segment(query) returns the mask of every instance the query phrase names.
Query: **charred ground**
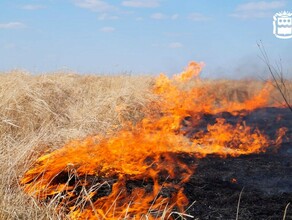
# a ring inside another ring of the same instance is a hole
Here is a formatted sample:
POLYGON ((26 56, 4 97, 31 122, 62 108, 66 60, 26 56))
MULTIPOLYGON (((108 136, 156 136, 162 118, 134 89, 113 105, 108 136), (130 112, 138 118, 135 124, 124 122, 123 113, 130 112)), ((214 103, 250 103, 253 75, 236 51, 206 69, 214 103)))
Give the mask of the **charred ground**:
MULTIPOLYGON (((237 157, 220 158, 215 155, 210 155, 197 161, 196 171, 188 183, 184 186, 186 194, 190 202, 196 201, 193 206, 189 209, 188 213, 200 219, 235 219, 240 192, 243 190, 240 203, 239 215, 239 219, 282 219, 286 205, 292 201, 292 150, 291 146, 292 134, 291 130, 292 126, 292 114, 289 109, 281 108, 262 108, 254 111, 242 117, 240 116, 235 117, 229 114, 219 114, 228 120, 237 122, 243 119, 251 126, 260 128, 264 130, 266 134, 273 137, 277 129, 283 126, 290 129, 286 132, 286 137, 276 153, 273 145, 268 152, 254 155, 244 155, 237 157)), ((286 216, 286 219, 292 219, 292 210, 288 208, 286 216)), ((211 121, 215 117, 210 115, 206 120, 211 121)))

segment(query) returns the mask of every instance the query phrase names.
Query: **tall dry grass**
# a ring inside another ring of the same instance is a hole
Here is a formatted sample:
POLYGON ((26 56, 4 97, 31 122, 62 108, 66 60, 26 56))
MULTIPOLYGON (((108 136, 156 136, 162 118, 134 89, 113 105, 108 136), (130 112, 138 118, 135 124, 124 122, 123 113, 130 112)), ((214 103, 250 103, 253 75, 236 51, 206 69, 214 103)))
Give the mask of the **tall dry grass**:
MULTIPOLYGON (((157 98, 149 91, 154 80, 152 77, 123 75, 115 76, 80 75, 67 73, 32 75, 19 71, 0 74, 0 219, 30 219, 34 220, 45 219, 60 219, 65 217, 54 211, 54 205, 41 205, 23 193, 18 183, 19 179, 32 164, 35 159, 45 151, 58 148, 71 139, 82 138, 88 135, 97 134, 105 135, 120 128, 124 121, 138 122, 143 116, 143 110, 149 101, 157 98)), ((254 95, 264 84, 259 81, 234 81, 223 80, 219 81, 207 81, 196 86, 207 86, 212 89, 206 91, 219 97, 224 96, 231 100, 241 101, 254 95)))
POLYGON ((105 134, 110 130, 118 129, 124 120, 137 121, 143 116, 142 109, 150 97, 148 90, 152 79, 148 77, 130 76, 125 75, 117 76, 102 76, 67 74, 51 74, 35 76, 17 71, 0 74, 0 219, 58 219, 58 215, 52 213, 53 207, 38 206, 34 201, 23 194, 18 184, 19 178, 23 173, 44 150, 51 150, 59 147, 70 139, 81 138, 91 134, 105 134))

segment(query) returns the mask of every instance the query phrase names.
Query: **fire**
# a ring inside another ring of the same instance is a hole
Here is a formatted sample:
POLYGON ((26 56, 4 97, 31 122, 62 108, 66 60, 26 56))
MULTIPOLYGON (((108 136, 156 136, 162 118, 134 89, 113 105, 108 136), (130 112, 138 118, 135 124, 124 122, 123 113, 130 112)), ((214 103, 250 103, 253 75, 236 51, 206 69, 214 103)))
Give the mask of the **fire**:
POLYGON ((229 181, 231 181, 231 183, 237 183, 237 179, 235 178, 233 178, 229 181))
POLYGON ((202 63, 197 63, 193 61, 189 63, 189 64, 185 70, 185 71, 180 74, 174 76, 175 81, 186 82, 193 78, 199 79, 199 75, 202 69, 203 65, 202 63))
POLYGON ((285 133, 285 129, 281 129, 277 138, 274 142, 256 128, 252 128, 246 125, 244 120, 233 123, 227 121, 224 117, 220 117, 223 113, 231 115, 243 115, 250 111, 267 105, 271 87, 269 83, 255 96, 243 103, 231 102, 224 98, 219 100, 214 94, 210 94, 210 88, 198 77, 203 65, 191 62, 184 72, 171 78, 161 74, 156 80, 153 90, 160 100, 150 104, 145 112, 146 116, 139 124, 133 125, 127 122, 125 127, 112 137, 90 136, 83 140, 74 140, 57 150, 40 157, 32 168, 26 172, 21 181, 25 192, 44 202, 54 201, 58 204, 59 210, 72 219, 111 219, 130 218, 139 219, 146 216, 151 220, 159 217, 172 218, 172 213, 178 212, 183 213, 190 203, 185 195, 183 186, 194 174, 197 160, 209 154, 215 154, 222 157, 265 152, 268 146, 279 144, 285 133), (203 117, 217 115, 212 123, 208 123, 203 117))

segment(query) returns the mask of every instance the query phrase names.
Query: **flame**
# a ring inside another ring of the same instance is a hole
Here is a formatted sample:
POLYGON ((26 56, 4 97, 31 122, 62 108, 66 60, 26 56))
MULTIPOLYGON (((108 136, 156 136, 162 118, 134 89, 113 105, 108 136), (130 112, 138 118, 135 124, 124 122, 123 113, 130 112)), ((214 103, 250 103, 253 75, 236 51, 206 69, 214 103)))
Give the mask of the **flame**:
POLYGON ((232 183, 237 183, 237 179, 235 178, 233 178, 229 181, 232 183))
POLYGON ((201 71, 204 64, 202 63, 197 63, 193 61, 189 63, 189 64, 185 70, 185 71, 180 74, 174 76, 175 81, 186 82, 193 78, 199 79, 199 75, 201 71))
POLYGON ((271 86, 268 82, 256 96, 241 103, 228 101, 224 96, 220 101, 214 94, 210 94, 210 87, 198 78, 203 65, 191 61, 185 71, 171 79, 162 74, 157 78, 152 92, 160 97, 158 101, 149 104, 146 116, 139 124, 133 125, 127 122, 125 127, 112 137, 90 136, 83 140, 74 140, 57 150, 40 157, 32 168, 26 172, 21 181, 24 191, 41 201, 54 201, 58 203, 59 210, 65 213, 70 219, 100 219, 141 218, 146 215, 149 220, 164 216, 171 218, 173 212, 184 212, 190 202, 185 195, 183 186, 195 172, 197 158, 201 158, 209 154, 215 154, 222 157, 265 152, 268 146, 272 144, 280 144, 286 130, 282 128, 274 142, 257 129, 247 126, 243 120, 233 124, 218 116, 214 123, 204 125, 204 115, 215 115, 226 111, 231 115, 247 114, 247 112, 267 105, 271 86), (188 83, 196 83, 190 87, 188 83))

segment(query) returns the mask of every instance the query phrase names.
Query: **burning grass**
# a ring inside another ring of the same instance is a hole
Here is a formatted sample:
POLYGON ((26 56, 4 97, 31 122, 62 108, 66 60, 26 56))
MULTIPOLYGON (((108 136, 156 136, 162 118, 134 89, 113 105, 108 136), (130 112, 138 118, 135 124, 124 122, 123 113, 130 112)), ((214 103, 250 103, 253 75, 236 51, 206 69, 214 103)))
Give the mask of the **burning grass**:
POLYGON ((48 74, 36 76, 17 71, 17 72, 4 73, 0 75, 0 94, 1 100, 0 109, 0 142, 1 146, 0 155, 0 167, 1 171, 0 186, 0 219, 47 219, 51 218, 57 219, 56 214, 52 214, 53 204, 44 206, 37 204, 23 193, 18 184, 19 178, 43 152, 60 148, 63 144, 72 139, 83 138, 89 134, 101 134, 106 136, 108 132, 118 130, 125 119, 135 123, 143 117, 142 109, 148 100, 152 98, 147 91, 152 81, 151 77, 140 77, 123 75, 119 76, 106 76, 80 75, 67 73, 61 74, 48 74))
POLYGON ((82 76, 71 74, 60 74, 37 76, 32 76, 20 73, 1 74, 1 89, 0 94, 2 98, 1 113, 1 171, 1 200, 0 217, 11 219, 19 217, 26 219, 57 218, 83 219, 96 217, 109 219, 141 217, 145 216, 167 218, 184 212, 191 203, 186 196, 182 187, 194 173, 197 165, 196 158, 202 158, 209 154, 216 154, 222 157, 264 152, 271 145, 279 145, 286 129, 279 130, 279 138, 271 139, 260 130, 248 126, 241 120, 231 123, 219 114, 227 114, 244 117, 245 113, 261 107, 275 105, 276 93, 271 85, 256 81, 205 81, 199 79, 200 66, 192 62, 183 73, 171 79, 163 75, 155 79, 148 77, 118 76, 114 77, 82 76), (216 120, 209 125, 204 125, 203 118, 217 114, 216 120), (35 203, 33 199, 24 194, 20 187, 41 203, 35 203), (19 176, 21 180, 22 187, 18 185, 19 176))

